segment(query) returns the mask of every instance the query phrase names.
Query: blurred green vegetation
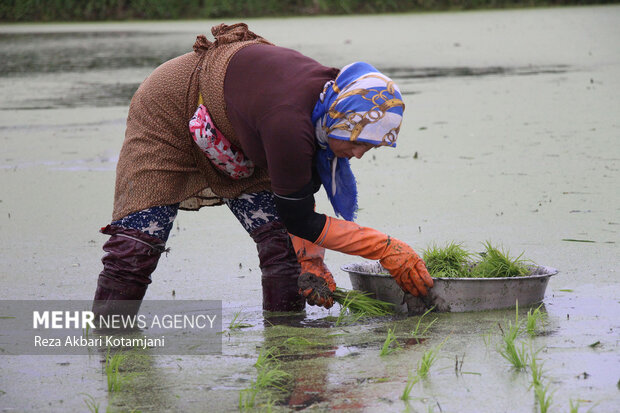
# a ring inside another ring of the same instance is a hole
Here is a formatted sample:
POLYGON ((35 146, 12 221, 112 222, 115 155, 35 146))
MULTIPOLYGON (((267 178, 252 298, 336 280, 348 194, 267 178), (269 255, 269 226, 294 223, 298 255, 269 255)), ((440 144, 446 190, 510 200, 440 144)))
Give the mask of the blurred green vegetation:
POLYGON ((607 4, 616 3, 620 0, 388 0, 0 0, 0 21, 6 22, 131 20, 140 19, 156 20, 161 19, 195 19, 229 17, 245 17, 334 14, 360 14, 413 11, 458 10, 489 8, 532 7, 566 5, 607 4))

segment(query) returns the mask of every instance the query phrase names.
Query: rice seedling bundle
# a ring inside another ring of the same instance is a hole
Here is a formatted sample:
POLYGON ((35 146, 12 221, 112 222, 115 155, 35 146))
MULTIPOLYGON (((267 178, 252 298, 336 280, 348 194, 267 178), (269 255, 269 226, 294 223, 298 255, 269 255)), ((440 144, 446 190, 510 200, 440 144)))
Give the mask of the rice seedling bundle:
POLYGON ((423 258, 430 274, 437 277, 456 278, 469 277, 469 268, 472 254, 464 249, 461 244, 452 242, 443 247, 434 245, 424 251, 423 258))
POLYGON ((526 263, 529 262, 521 258, 523 253, 515 258, 511 258, 508 251, 504 251, 492 246, 488 241, 485 245, 486 250, 482 257, 481 261, 474 266, 472 270, 473 277, 485 278, 508 277, 517 277, 529 275, 530 271, 526 263))
POLYGON ((485 251, 478 254, 471 253, 463 248, 462 244, 452 242, 442 247, 434 245, 423 251, 423 258, 432 277, 443 278, 495 278, 528 276, 531 272, 530 261, 522 258, 523 253, 515 258, 511 257, 508 251, 494 246, 489 242, 484 243, 485 251))
POLYGON ((348 290, 337 288, 333 294, 334 300, 341 305, 342 309, 347 312, 361 316, 385 316, 393 313, 394 305, 390 303, 370 297, 370 294, 355 290, 348 290))

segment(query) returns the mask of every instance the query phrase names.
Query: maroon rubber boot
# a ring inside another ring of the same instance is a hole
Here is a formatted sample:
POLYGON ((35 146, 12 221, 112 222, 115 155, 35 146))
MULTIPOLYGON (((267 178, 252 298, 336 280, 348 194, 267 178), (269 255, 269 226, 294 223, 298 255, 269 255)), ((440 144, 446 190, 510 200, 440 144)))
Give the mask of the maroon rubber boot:
POLYGON ((254 230, 251 235, 256 243, 262 274, 263 310, 277 312, 298 312, 305 309, 305 298, 300 294, 297 283, 301 270, 299 263, 287 230, 283 223, 279 221, 272 221, 254 230))
POLYGON ((160 239, 134 229, 127 229, 119 226, 109 225, 101 229, 101 232, 111 236, 102 249, 108 253, 102 258, 103 270, 99 276, 93 304, 93 312, 98 320, 100 315, 104 316, 117 314, 135 316, 138 311, 148 286, 152 282, 150 276, 155 269, 162 252, 165 252, 165 242, 160 239))

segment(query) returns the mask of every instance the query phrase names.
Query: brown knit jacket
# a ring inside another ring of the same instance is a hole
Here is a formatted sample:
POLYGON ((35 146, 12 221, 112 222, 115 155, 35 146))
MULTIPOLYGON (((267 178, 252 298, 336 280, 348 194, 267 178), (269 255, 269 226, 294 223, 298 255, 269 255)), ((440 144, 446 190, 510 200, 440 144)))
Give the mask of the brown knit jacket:
POLYGON ((216 126, 234 145, 241 146, 227 117, 224 96, 224 81, 229 61, 237 51, 249 45, 259 43, 271 44, 247 29, 247 25, 241 23, 230 26, 222 24, 211 29, 216 41, 210 42, 203 36, 198 36, 193 52, 180 56, 161 65, 141 84, 132 99, 129 110, 126 132, 117 167, 113 220, 117 220, 131 213, 155 206, 179 203, 181 209, 196 210, 204 206, 218 205, 222 203, 222 198, 233 198, 245 193, 271 189, 267 170, 256 167, 252 176, 244 179, 234 180, 214 167, 194 142, 189 132, 188 123, 196 109, 200 92, 216 126))

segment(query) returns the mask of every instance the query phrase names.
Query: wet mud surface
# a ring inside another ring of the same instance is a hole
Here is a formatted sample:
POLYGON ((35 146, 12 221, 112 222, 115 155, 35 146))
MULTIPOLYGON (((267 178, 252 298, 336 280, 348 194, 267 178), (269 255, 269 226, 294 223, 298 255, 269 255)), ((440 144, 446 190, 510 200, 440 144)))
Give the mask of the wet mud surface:
MULTIPOLYGON (((620 63, 620 6, 478 12, 252 20, 249 27, 277 44, 298 50, 336 68, 363 59, 393 75, 405 95, 406 111, 397 149, 376 150, 352 164, 360 190, 359 223, 379 229, 422 249, 433 243, 462 242, 475 251, 488 239, 560 272, 549 281, 543 307, 546 319, 533 336, 519 335, 518 344, 536 350, 552 400, 550 411, 568 411, 571 400, 580 405, 579 411, 614 412, 620 404, 618 241, 620 198, 618 194, 620 63), (390 27, 390 41, 376 31, 390 27)), ((282 388, 257 394, 255 411, 537 412, 530 371, 514 369, 500 354, 502 333, 515 318, 515 309, 465 313, 441 313, 410 317, 402 315, 337 325, 338 305, 328 311, 309 306, 303 314, 262 314, 259 261, 252 241, 226 208, 213 208, 194 213, 180 212, 168 242, 171 252, 161 260, 145 299, 210 299, 223 301, 223 354, 203 356, 158 356, 146 351, 129 357, 121 372, 127 379, 121 391, 109 394, 104 367, 105 351, 85 356, 0 356, 0 411, 93 411, 88 402, 111 411, 239 411, 240 394, 260 378, 256 364, 263 350, 273 351, 272 367, 286 373, 282 388), (439 349, 428 376, 414 385, 408 403, 400 399, 408 380, 431 349, 439 349), (380 357, 388 332, 392 330, 400 349, 380 357), (247 327, 230 328, 235 317, 247 327)), ((123 137, 128 102, 136 87, 159 63, 190 50, 196 36, 220 21, 201 22, 34 25, 0 25, 0 138, 3 150, 0 154, 0 299, 89 300, 93 295, 105 238, 96 231, 110 220, 114 183, 114 170, 123 137)), ((326 261, 340 287, 351 288, 349 276, 339 268, 356 258, 327 251, 326 261)), ((322 193, 317 200, 317 210, 332 213, 322 193)), ((519 309, 520 320, 526 319, 528 308, 519 309)))

